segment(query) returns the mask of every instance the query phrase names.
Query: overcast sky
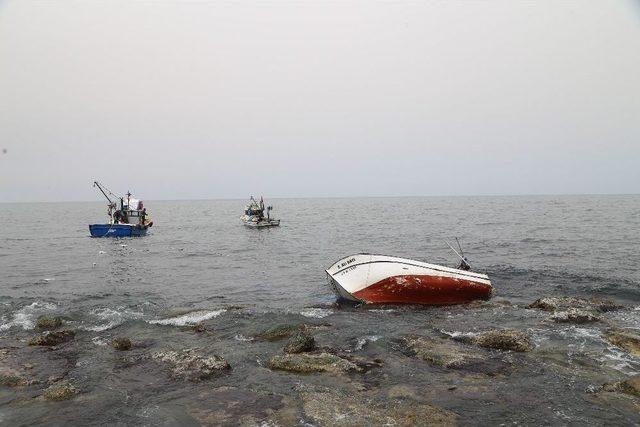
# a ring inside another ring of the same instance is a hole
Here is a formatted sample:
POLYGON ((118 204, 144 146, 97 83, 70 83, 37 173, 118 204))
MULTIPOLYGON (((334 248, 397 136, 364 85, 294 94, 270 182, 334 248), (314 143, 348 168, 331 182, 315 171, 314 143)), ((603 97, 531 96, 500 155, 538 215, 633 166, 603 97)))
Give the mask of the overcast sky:
POLYGON ((640 193, 640 2, 636 0, 516 1, 366 1, 212 2, 57 1, 0 0, 0 201, 102 200, 90 184, 96 178, 118 193, 130 190, 145 199, 232 198, 260 194, 270 197, 599 193, 640 193))

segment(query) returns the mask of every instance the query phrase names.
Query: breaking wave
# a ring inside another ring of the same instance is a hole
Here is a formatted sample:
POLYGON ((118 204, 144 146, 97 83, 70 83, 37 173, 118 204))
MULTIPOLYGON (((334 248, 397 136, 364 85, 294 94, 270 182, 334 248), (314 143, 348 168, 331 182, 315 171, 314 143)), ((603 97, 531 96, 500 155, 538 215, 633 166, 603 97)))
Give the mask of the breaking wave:
POLYGON ((97 332, 108 330, 120 325, 129 320, 135 320, 142 317, 144 313, 133 311, 124 307, 118 307, 115 309, 105 307, 90 310, 90 314, 98 318, 99 323, 96 325, 80 327, 82 329, 97 332))
POLYGON ((7 320, 4 316, 2 319, 2 323, 0 326, 0 331, 5 331, 10 329, 13 327, 20 327, 25 330, 29 330, 34 328, 37 317, 45 312, 55 310, 57 305, 45 302, 33 302, 33 303, 20 309, 13 314, 11 320, 7 320))
POLYGON ((301 311, 300 314, 303 316, 311 318, 318 318, 318 319, 327 317, 334 313, 333 310, 321 308, 309 308, 301 311))
POLYGON ((186 314, 174 317, 163 319, 151 320, 147 322, 151 324, 162 325, 182 326, 196 324, 203 321, 218 317, 227 310, 223 309, 220 309, 218 310, 214 310, 208 311, 202 310, 190 312, 186 314))

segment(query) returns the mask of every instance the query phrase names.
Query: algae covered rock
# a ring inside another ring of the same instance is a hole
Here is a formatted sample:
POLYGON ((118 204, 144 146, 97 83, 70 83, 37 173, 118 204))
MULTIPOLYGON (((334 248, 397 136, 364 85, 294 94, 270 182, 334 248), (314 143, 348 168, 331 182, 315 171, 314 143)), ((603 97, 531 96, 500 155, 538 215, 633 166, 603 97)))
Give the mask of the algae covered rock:
POLYGON ((129 338, 123 337, 118 337, 114 339, 113 339, 111 343, 112 347, 117 350, 122 351, 127 351, 131 349, 132 345, 132 344, 129 338))
POLYGON ((71 340, 75 337, 75 332, 70 330, 63 330, 65 331, 50 332, 46 332, 41 335, 34 337, 27 343, 31 346, 55 346, 71 340))
POLYGON ((406 355, 417 357, 433 365, 448 369, 463 370, 491 375, 501 373, 508 369, 510 365, 502 360, 493 358, 487 352, 463 346, 448 339, 438 338, 432 338, 417 336, 409 336, 403 338, 401 342, 401 348, 406 355))
POLYGON ((640 334, 630 330, 613 329, 607 331, 602 335, 605 340, 614 345, 621 348, 634 355, 640 357, 640 334))
POLYGON ((271 327, 263 331, 256 335, 256 339, 257 338, 268 341, 275 341, 286 338, 290 337, 301 330, 300 325, 284 324, 271 327))
POLYGON ((222 372, 231 369, 231 367, 224 358, 218 355, 205 356, 201 354, 195 349, 185 349, 180 351, 174 351, 158 352, 153 354, 153 358, 167 363, 172 366, 172 372, 173 376, 195 381, 204 380, 222 372))
POLYGON ((308 373, 325 372, 330 373, 363 372, 364 368, 353 362, 346 359, 330 353, 324 352, 315 354, 304 353, 298 354, 288 354, 271 357, 267 365, 271 370, 281 370, 299 373, 308 373))
POLYGON ((20 376, 16 375, 8 375, 0 374, 0 386, 13 387, 22 386, 27 384, 26 380, 20 376))
POLYGON ((405 399, 388 402, 363 396, 357 396, 333 390, 312 390, 300 392, 305 415, 313 421, 315 425, 326 426, 376 426, 383 425, 404 426, 427 425, 450 426, 456 425, 458 416, 454 413, 445 409, 423 402, 405 399))
POLYGON ((284 353, 299 353, 311 351, 315 348, 315 340, 313 336, 304 332, 298 332, 291 337, 284 348, 284 353))
POLYGON ((78 393, 78 389, 69 383, 59 383, 52 385, 44 391, 43 397, 47 400, 54 401, 58 401, 67 400, 72 398, 78 393))
POLYGON ((560 310, 561 311, 565 311, 571 309, 576 309, 589 310, 601 312, 606 312, 622 308, 622 306, 611 300, 599 298, 595 298, 587 299, 571 297, 544 297, 535 301, 527 307, 552 312, 560 310))
POLYGON ((60 317, 40 316, 36 322, 36 328, 42 330, 52 330, 56 329, 62 325, 62 320, 60 317))
POLYGON ((552 320, 559 323, 573 323, 580 324, 597 322, 601 320, 600 317, 587 311, 582 310, 578 309, 568 309, 570 310, 555 312, 551 317, 552 320))
POLYGON ((472 339, 472 342, 477 345, 482 347, 500 350, 521 352, 525 352, 533 350, 535 346, 532 342, 531 338, 526 334, 520 331, 504 329, 505 330, 493 330, 481 333, 472 339))
POLYGON ((602 389, 605 391, 619 392, 627 394, 638 397, 640 397, 640 375, 636 375, 623 381, 611 384, 605 384, 602 389))

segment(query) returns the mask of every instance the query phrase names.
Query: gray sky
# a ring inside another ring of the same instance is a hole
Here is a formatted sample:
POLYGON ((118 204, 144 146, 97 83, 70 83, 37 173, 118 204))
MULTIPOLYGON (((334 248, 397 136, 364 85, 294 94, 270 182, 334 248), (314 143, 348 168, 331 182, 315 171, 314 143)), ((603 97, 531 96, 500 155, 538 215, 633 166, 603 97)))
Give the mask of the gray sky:
POLYGON ((248 197, 251 193, 273 197, 570 193, 640 193, 640 2, 628 0, 525 1, 311 2, 214 2, 52 1, 0 1, 0 201, 101 200, 90 184, 95 177, 117 193, 130 189, 144 199, 248 197))

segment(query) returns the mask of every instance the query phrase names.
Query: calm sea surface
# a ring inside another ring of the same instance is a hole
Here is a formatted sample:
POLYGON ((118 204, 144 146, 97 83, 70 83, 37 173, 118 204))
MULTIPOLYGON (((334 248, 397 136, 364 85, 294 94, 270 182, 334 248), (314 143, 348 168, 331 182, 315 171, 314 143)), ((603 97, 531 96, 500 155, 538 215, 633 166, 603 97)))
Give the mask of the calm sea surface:
POLYGON ((601 332, 612 326, 640 330, 640 196, 499 197, 318 199, 275 199, 273 215, 282 219, 281 227, 263 230, 246 229, 238 220, 246 201, 145 201, 154 225, 146 237, 129 239, 90 239, 87 224, 106 221, 105 203, 0 204, 0 333, 13 365, 37 356, 36 377, 46 379, 48 363, 81 390, 76 399, 52 403, 39 398, 47 384, 0 389, 0 421, 8 425, 121 423, 135 425, 260 424, 319 423, 307 413, 300 387, 332 387, 350 394, 356 382, 368 399, 391 405, 398 387, 412 391, 414 398, 456 413, 460 424, 515 422, 529 424, 639 424, 638 400, 594 392, 598 387, 640 373, 640 359, 602 341, 601 332), (345 255, 362 252, 399 256, 454 266, 457 259, 444 242, 458 236, 475 270, 488 273, 496 290, 492 301, 477 306, 436 308, 386 307, 374 309, 337 306, 323 270, 345 255), (505 327, 529 332, 537 345, 534 352, 504 355, 515 368, 508 374, 493 376, 471 375, 435 367, 397 350, 397 340, 409 334, 471 333, 505 327), (382 366, 363 374, 335 376, 324 374, 303 375, 270 371, 263 365, 273 354, 281 354, 284 342, 264 342, 250 338, 267 326, 305 322, 319 326, 314 334, 317 344, 383 360, 382 366), (169 349, 197 348, 224 356, 234 369, 228 374, 198 383, 177 380, 151 362, 124 363, 107 343, 115 336, 126 336, 145 344, 129 353, 140 356, 169 349), (554 323, 543 313, 525 307, 544 295, 610 298, 626 308, 606 315, 602 322, 579 325, 554 323), (76 331, 76 339, 46 356, 30 353, 44 349, 21 349, 37 333, 33 324, 42 315, 62 315, 68 328, 76 331), (208 333, 197 334, 186 327, 202 321, 208 333), (65 360, 63 370, 52 358, 65 360))

